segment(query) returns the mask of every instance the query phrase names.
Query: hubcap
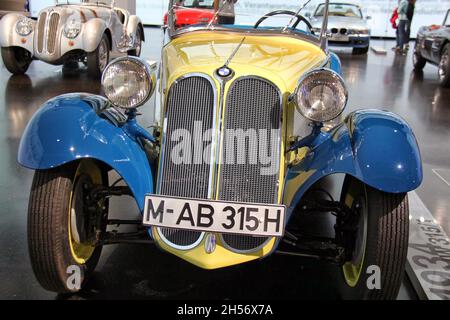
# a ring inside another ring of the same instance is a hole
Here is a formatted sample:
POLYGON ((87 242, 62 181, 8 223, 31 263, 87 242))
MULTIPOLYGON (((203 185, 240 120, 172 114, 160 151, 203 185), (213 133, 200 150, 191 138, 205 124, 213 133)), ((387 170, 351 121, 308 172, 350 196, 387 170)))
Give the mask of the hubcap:
POLYGON ((447 49, 444 49, 443 53, 442 54, 439 66, 439 77, 441 81, 446 77, 447 73, 449 58, 449 53, 447 49))
POLYGON ((105 39, 103 39, 100 44, 99 49, 99 68, 102 72, 108 63, 108 51, 109 49, 105 39))
POLYGON ((368 214, 367 210, 366 197, 364 193, 356 199, 353 199, 351 195, 347 195, 345 202, 350 207, 356 212, 358 213, 358 219, 356 235, 355 240, 354 249, 352 253, 352 260, 347 262, 342 266, 345 279, 347 283, 350 287, 355 287, 359 280, 364 262, 365 255, 365 251, 367 239, 367 226, 368 214))

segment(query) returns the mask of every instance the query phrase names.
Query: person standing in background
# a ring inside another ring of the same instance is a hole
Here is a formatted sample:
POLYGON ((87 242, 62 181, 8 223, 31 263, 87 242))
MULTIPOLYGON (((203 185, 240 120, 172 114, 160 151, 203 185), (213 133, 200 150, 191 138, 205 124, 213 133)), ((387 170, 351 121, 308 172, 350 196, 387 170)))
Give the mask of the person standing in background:
POLYGON ((218 24, 234 24, 235 22, 235 13, 234 6, 237 1, 238 0, 218 0, 219 2, 218 24))
POLYGON ((408 23, 407 10, 409 2, 408 0, 401 0, 398 7, 398 13, 399 19, 398 28, 399 42, 399 46, 396 51, 397 54, 405 55, 404 46, 407 42, 407 25, 408 23))
POLYGON ((409 0, 408 3, 407 11, 407 15, 408 21, 406 29, 406 50, 410 49, 409 48, 410 37, 411 31, 411 27, 412 21, 414 14, 416 0, 409 0))

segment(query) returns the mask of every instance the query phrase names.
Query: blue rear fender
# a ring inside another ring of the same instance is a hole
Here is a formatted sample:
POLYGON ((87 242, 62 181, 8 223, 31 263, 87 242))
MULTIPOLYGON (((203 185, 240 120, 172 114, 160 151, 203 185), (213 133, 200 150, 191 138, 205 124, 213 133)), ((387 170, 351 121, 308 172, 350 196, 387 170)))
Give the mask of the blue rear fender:
POLYGON ((395 114, 378 110, 359 110, 348 115, 344 122, 329 132, 316 131, 316 136, 304 140, 310 151, 303 161, 289 168, 287 172, 284 193, 284 202, 288 209, 289 217, 305 193, 314 183, 326 176, 336 173, 342 173, 350 175, 370 186, 379 190, 390 193, 402 193, 416 189, 422 181, 422 169, 420 153, 414 134, 408 124, 395 114))
POLYGON ((18 161, 21 165, 34 170, 41 170, 54 168, 79 159, 90 158, 103 162, 118 172, 130 188, 141 212, 143 211, 145 194, 153 192, 153 177, 150 165, 146 155, 140 143, 135 135, 144 130, 135 123, 131 127, 124 114, 116 109, 111 107, 105 98, 98 96, 83 94, 67 94, 52 99, 45 103, 32 118, 26 128, 20 142, 18 156, 18 161))

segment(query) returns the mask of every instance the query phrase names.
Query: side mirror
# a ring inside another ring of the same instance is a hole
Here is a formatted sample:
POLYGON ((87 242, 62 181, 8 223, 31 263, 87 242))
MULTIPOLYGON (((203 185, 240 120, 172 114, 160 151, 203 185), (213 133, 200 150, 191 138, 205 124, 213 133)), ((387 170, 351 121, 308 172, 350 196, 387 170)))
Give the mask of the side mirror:
POLYGON ((305 15, 305 17, 310 18, 311 17, 311 13, 310 12, 306 12, 305 15))

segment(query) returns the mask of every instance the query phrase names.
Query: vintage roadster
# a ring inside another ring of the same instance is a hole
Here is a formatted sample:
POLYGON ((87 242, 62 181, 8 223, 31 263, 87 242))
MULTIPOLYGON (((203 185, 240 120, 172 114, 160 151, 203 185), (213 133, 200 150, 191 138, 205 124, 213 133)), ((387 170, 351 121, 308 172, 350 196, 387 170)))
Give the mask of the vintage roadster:
POLYGON ((403 277, 408 241, 408 209, 407 192, 417 188, 422 180, 421 160, 417 142, 408 124, 395 114, 379 110, 360 110, 341 117, 347 102, 347 90, 341 74, 340 60, 327 47, 325 18, 319 37, 311 34, 309 21, 298 12, 282 10, 268 13, 252 26, 204 25, 177 29, 173 23, 173 9, 169 9, 167 43, 163 46, 161 64, 156 75, 155 66, 134 57, 122 57, 110 63, 102 75, 102 85, 106 97, 77 93, 58 96, 45 103, 30 121, 20 142, 18 160, 20 164, 35 171, 29 202, 28 223, 30 256, 36 277, 44 288, 58 292, 74 291, 80 288, 68 286, 68 267, 78 266, 83 272, 83 281, 91 276, 104 244, 148 240, 162 249, 204 269, 221 268, 267 257, 276 252, 296 256, 324 259, 337 264, 343 297, 385 299, 395 299, 403 277), (334 236, 327 239, 299 233, 299 217, 306 213, 322 213, 334 219, 334 236), (108 219, 108 199, 119 195, 128 195, 134 197, 143 219, 135 221, 108 219), (157 87, 160 93, 161 121, 149 132, 138 124, 136 108, 145 104, 157 87), (319 184, 323 179, 340 175, 346 177, 337 196, 319 184), (138 232, 130 233, 110 232, 108 226, 120 223, 139 224, 138 232), (287 15, 292 18, 289 26, 266 26, 272 16, 287 15), (108 182, 108 173, 114 170, 126 184, 108 182), (138 237, 140 228, 144 230, 143 238, 138 237))
POLYGON ((114 6, 114 0, 110 5, 96 0, 91 3, 84 1, 73 3, 69 1, 56 2, 56 5, 44 9, 39 13, 37 21, 31 19, 22 14, 16 13, 11 13, 3 17, 0 21, 0 43, 2 58, 5 66, 12 74, 24 74, 34 58, 55 65, 73 66, 75 62, 82 62, 87 65, 89 74, 94 77, 100 77, 109 60, 110 51, 115 52, 126 52, 131 55, 139 56, 141 51, 141 41, 145 41, 142 23, 136 15, 132 15, 126 10, 114 6))

